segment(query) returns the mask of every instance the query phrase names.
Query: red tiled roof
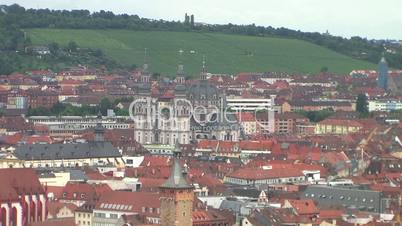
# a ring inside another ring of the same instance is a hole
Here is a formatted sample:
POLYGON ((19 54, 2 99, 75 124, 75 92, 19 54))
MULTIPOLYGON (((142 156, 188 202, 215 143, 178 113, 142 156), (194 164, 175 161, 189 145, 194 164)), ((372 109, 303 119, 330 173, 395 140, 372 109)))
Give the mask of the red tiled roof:
POLYGON ((64 86, 60 91, 59 95, 64 95, 66 96, 71 95, 69 96, 74 95, 76 94, 76 89, 74 87, 70 86, 64 86))
POLYGON ((8 199, 14 200, 19 198, 19 195, 32 194, 44 194, 45 192, 34 170, 32 169, 26 169, 23 168, 19 169, 0 169, 0 183, 1 181, 0 190, 0 201, 5 200, 10 200, 8 199))
POLYGON ((243 83, 254 81, 256 76, 251 73, 247 73, 243 72, 244 73, 240 73, 236 76, 235 81, 243 83))
POLYGON ((280 178, 295 177, 302 176, 304 175, 301 170, 293 168, 285 169, 287 170, 279 169, 274 169, 276 168, 266 170, 257 168, 242 168, 228 175, 230 177, 242 179, 257 180, 280 178))
POLYGON ((315 147, 311 148, 312 147, 302 146, 298 146, 300 147, 291 144, 286 152, 288 159, 294 160, 309 161, 319 161, 321 157, 321 151, 319 148, 315 147))
POLYGON ((79 80, 71 79, 66 79, 61 81, 60 80, 59 85, 79 85, 85 83, 79 80))
POLYGON ((363 125, 357 121, 356 120, 342 119, 336 119, 328 118, 320 122, 319 123, 319 124, 328 125, 337 125, 341 126, 358 127, 363 127, 363 125))
POLYGON ((23 135, 19 133, 15 133, 17 134, 11 135, 1 136, 0 139, 0 143, 3 143, 9 145, 15 145, 20 141, 22 140, 23 136, 23 135))
POLYGON ((241 122, 254 122, 256 121, 254 113, 250 112, 238 112, 236 115, 236 119, 241 122))
POLYGON ((112 210, 117 211, 138 213, 142 213, 142 207, 153 208, 154 210, 154 214, 157 215, 156 210, 158 208, 160 208, 160 195, 156 193, 146 192, 136 192, 116 191, 112 191, 103 195, 97 203, 94 209, 101 210, 112 210))
POLYGON ((271 149, 272 145, 273 145, 274 141, 270 140, 252 141, 249 140, 239 141, 239 146, 241 150, 267 150, 271 149))
POLYGON ((252 159, 251 161, 247 163, 246 167, 261 168, 263 166, 270 165, 274 167, 276 165, 289 165, 293 164, 293 161, 291 160, 268 160, 256 159, 252 159))
POLYGON ((340 162, 345 162, 349 161, 349 159, 344 152, 338 152, 332 151, 330 152, 326 152, 322 154, 324 159, 329 163, 332 165, 335 165, 340 162))
POLYGON ((47 193, 50 194, 52 193, 56 199, 61 198, 63 193, 64 187, 60 186, 47 186, 47 193))
POLYGON ((74 210, 78 208, 76 205, 69 203, 63 203, 56 201, 52 202, 48 202, 47 209, 48 207, 49 214, 51 214, 54 218, 60 210, 61 209, 64 207, 68 208, 69 209, 73 212, 74 212, 74 210))
POLYGON ((30 136, 25 139, 28 144, 30 144, 45 143, 49 144, 53 143, 53 140, 49 137, 51 136, 39 135, 32 135, 34 136, 30 136))
POLYGON ((315 204, 313 200, 309 199, 304 199, 302 200, 288 200, 292 207, 294 208, 298 215, 310 215, 317 214, 319 211, 315 204))
POLYGON ((99 171, 87 169, 85 172, 85 175, 89 178, 87 179, 94 180, 104 180, 108 178, 108 177, 100 173, 99 171))
POLYGON ((197 183, 204 186, 211 187, 219 186, 223 186, 223 185, 222 181, 221 181, 215 177, 209 174, 204 173, 198 174, 200 173, 194 173, 194 170, 192 169, 191 168, 188 174, 189 177, 192 182, 197 183))
POLYGON ((49 131, 49 127, 47 125, 43 124, 35 124, 34 126, 34 130, 37 132, 43 132, 47 133, 49 131))
POLYGON ((91 200, 103 194, 103 193, 111 191, 111 188, 106 184, 92 184, 77 182, 68 182, 64 188, 63 191, 62 195, 62 199, 69 200, 84 200, 82 201, 91 200))
POLYGON ((140 179, 139 177, 139 182, 141 182, 141 187, 144 188, 157 188, 163 184, 166 180, 166 179, 153 178, 149 178, 141 177, 140 179))
POLYGON ((341 218, 343 213, 345 212, 342 210, 336 210, 332 209, 326 210, 321 210, 320 208, 319 213, 319 218, 322 219, 332 219, 341 218))
MULTIPOLYGON (((209 210, 194 210, 193 213, 192 217, 193 219, 193 223, 202 224, 200 223, 205 222, 205 225, 210 225, 206 222, 219 222, 224 221, 227 219, 215 211, 209 210)), ((216 225, 218 225, 217 223, 216 225)))
POLYGON ((288 89, 289 87, 289 83, 287 81, 283 80, 278 80, 269 87, 272 89, 288 89))
POLYGON ((143 162, 139 165, 142 166, 169 166, 169 157, 161 156, 157 156, 147 155, 145 156, 144 157, 143 162))
POLYGON ((139 166, 141 167, 133 168, 127 168, 125 171, 125 176, 128 177, 137 177, 156 178, 161 178, 166 179, 169 177, 170 173, 170 166, 139 166))

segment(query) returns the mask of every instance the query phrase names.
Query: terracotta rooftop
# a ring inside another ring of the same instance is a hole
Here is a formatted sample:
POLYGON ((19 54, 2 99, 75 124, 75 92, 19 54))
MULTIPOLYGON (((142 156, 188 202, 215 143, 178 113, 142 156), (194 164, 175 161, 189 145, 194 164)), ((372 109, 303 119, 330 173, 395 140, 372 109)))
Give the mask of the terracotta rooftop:
POLYGON ((248 180, 258 180, 271 179, 278 178, 295 177, 304 176, 304 175, 301 170, 297 169, 293 169, 291 168, 286 170, 280 169, 270 169, 266 170, 257 168, 245 168, 235 171, 227 176, 231 177, 248 180))
POLYGON ((319 211, 313 200, 309 199, 306 199, 302 200, 288 200, 291 206, 294 208, 298 215, 311 215, 318 214, 319 211))
POLYGON ((12 169, 0 169, 0 180, 1 184, 0 189, 0 201, 7 200, 12 200, 19 199, 19 195, 32 194, 44 194, 45 190, 40 183, 38 177, 33 169, 23 169, 25 168, 16 169, 10 168, 12 169))
POLYGON ((147 192, 137 192, 115 191, 110 191, 112 192, 105 193, 96 204, 95 209, 100 210, 110 210, 123 212, 142 213, 143 211, 143 207, 148 209, 152 208, 153 210, 151 214, 158 216, 157 209, 160 208, 160 198, 159 194, 155 193, 147 192))

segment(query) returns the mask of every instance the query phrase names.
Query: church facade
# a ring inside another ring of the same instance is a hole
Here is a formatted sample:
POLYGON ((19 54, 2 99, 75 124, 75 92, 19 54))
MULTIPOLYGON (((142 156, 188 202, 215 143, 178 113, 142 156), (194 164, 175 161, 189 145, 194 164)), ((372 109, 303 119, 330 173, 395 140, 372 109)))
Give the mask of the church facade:
POLYGON ((135 126, 135 137, 138 142, 142 144, 151 144, 174 145, 175 141, 178 140, 184 144, 188 144, 192 138, 190 131, 190 121, 191 107, 185 96, 185 90, 183 66, 179 64, 179 69, 177 75, 177 82, 174 91, 174 95, 162 87, 159 87, 158 94, 152 96, 151 89, 150 75, 147 69, 147 65, 145 65, 135 100, 130 107, 135 126))
POLYGON ((135 137, 138 142, 144 145, 151 144, 157 144, 173 146, 176 140, 183 144, 188 144, 194 141, 204 139, 214 139, 238 141, 240 136, 240 126, 237 122, 234 114, 225 112, 226 104, 226 98, 224 94, 214 86, 208 82, 206 66, 204 61, 199 80, 191 85, 186 85, 185 79, 184 66, 180 63, 176 76, 174 87, 167 87, 159 83, 157 88, 152 87, 148 70, 148 65, 144 64, 141 80, 137 88, 137 94, 134 101, 130 107, 135 126, 135 137))

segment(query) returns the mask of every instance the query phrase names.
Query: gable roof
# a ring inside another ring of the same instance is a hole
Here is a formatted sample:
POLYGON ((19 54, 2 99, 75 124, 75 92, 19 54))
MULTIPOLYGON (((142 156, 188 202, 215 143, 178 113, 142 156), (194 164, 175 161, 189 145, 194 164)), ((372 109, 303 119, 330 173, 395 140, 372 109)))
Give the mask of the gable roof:
POLYGON ((299 215, 317 214, 319 211, 315 204, 313 200, 309 199, 304 199, 306 200, 288 200, 288 201, 293 208, 297 213, 299 215))
POLYGON ((84 200, 82 201, 92 200, 96 198, 106 192, 111 191, 111 188, 106 184, 91 184, 79 182, 68 182, 64 188, 63 191, 62 199, 69 200, 84 200))
POLYGON ((100 199, 97 203, 95 207, 96 210, 110 210, 124 212, 129 212, 138 213, 142 212, 142 207, 154 208, 155 210, 160 207, 160 195, 156 193, 146 192, 136 192, 116 191, 112 191, 102 195, 100 199))
POLYGON ((45 192, 39 181, 38 177, 33 169, 28 169, 22 168, 20 169, 0 169, 0 180, 1 184, 0 189, 0 201, 7 200, 14 200, 19 199, 19 195, 32 194, 44 194, 45 192))
POLYGON ((228 175, 230 177, 242 179, 253 180, 262 180, 267 179, 280 178, 295 177, 304 176, 304 175, 301 170, 293 168, 286 169, 286 170, 275 168, 267 170, 262 169, 258 168, 242 168, 228 175))
POLYGON ((110 142, 90 142, 86 143, 79 143, 75 144, 71 143, 65 144, 43 144, 21 145, 16 147, 15 155, 18 159, 23 160, 47 160, 74 159, 97 158, 106 158, 121 157, 121 155, 117 148, 113 147, 110 142))

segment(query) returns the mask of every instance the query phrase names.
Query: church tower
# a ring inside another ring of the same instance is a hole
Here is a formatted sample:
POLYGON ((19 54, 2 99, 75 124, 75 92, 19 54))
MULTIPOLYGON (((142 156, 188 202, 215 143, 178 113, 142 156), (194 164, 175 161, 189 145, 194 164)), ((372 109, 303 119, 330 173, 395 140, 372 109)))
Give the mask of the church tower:
POLYGON ((205 56, 203 56, 202 66, 202 70, 200 74, 200 80, 202 81, 206 81, 207 79, 207 72, 208 74, 206 66, 205 56))
POLYGON ((144 62, 142 70, 140 79, 140 83, 138 85, 138 94, 139 92, 140 96, 144 96, 146 97, 150 96, 151 90, 151 81, 150 83, 151 78, 151 74, 149 70, 149 66, 147 56, 147 50, 145 47, 144 54, 144 62))
POLYGON ((104 140, 104 127, 102 125, 102 115, 99 111, 97 118, 97 123, 94 130, 95 138, 95 142, 103 142, 104 140))
POLYGON ((160 216, 161 220, 161 226, 191 226, 192 224, 193 203, 194 197, 193 186, 188 183, 185 178, 184 173, 179 161, 181 154, 179 143, 176 141, 174 152, 174 159, 170 177, 168 179, 164 184, 160 186, 161 202, 161 212, 160 216))
POLYGON ((176 96, 181 97, 185 97, 186 93, 185 78, 184 66, 181 62, 178 66, 178 68, 175 81, 176 83, 175 92, 176 96))

